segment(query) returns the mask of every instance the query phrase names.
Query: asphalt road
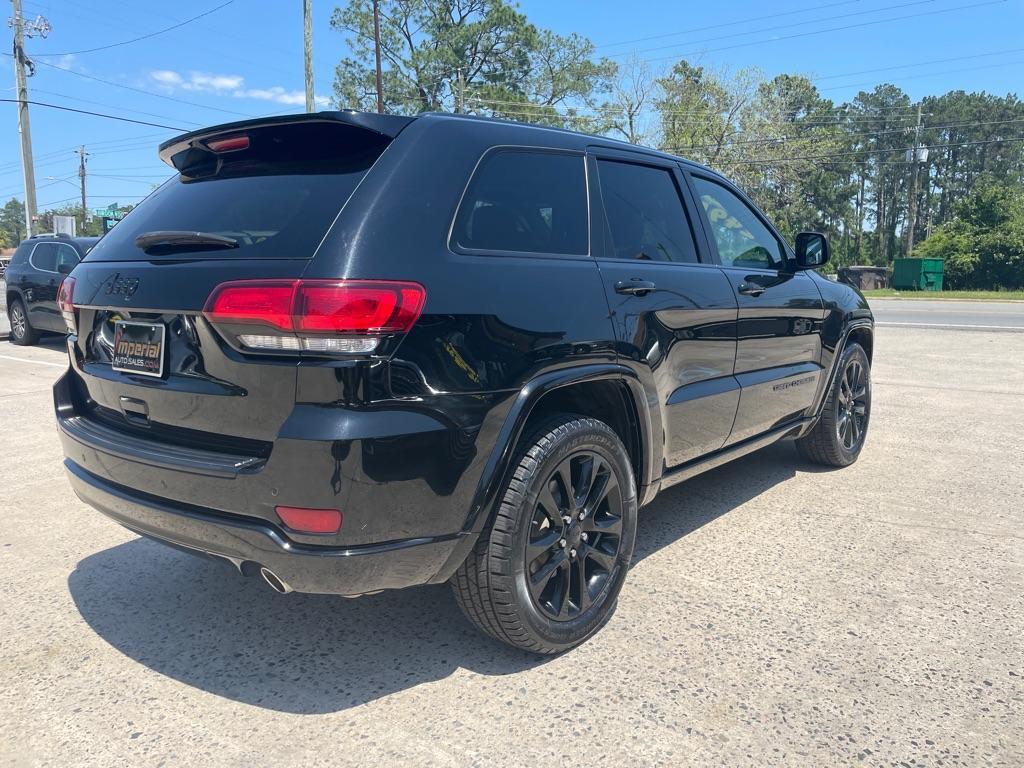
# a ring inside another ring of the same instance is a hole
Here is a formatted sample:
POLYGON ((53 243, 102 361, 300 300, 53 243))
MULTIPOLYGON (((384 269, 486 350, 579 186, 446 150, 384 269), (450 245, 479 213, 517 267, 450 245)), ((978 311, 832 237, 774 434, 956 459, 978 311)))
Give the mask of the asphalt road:
POLYGON ((879 324, 903 327, 1006 331, 1024 331, 1024 302, 970 301, 953 300, 895 299, 871 298, 869 303, 879 324))
POLYGON ((776 445, 664 492, 641 516, 636 558, 612 621, 587 644, 554 660, 508 650, 476 633, 460 615, 445 587, 422 588, 355 599, 278 594, 225 568, 139 538, 77 502, 63 476, 49 387, 65 366, 59 341, 28 349, 0 343, 0 419, 5 437, 0 492, 0 765, 274 765, 499 766, 792 765, 1021 766, 1024 762, 1024 334, 882 326, 877 334, 873 418, 862 459, 845 470, 825 471, 801 462, 790 444, 776 445))

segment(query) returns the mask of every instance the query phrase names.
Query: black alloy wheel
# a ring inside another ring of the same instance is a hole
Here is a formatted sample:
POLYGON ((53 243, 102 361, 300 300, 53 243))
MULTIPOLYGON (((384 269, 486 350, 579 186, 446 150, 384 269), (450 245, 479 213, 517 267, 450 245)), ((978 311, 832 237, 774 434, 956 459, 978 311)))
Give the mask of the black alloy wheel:
POLYGON ((451 580, 456 599, 464 614, 480 629, 504 643, 539 654, 556 654, 578 645, 599 630, 612 616, 631 560, 636 533, 637 495, 632 462, 619 436, 608 424, 593 418, 570 414, 555 414, 538 421, 520 443, 520 453, 493 517, 451 580))
POLYGON ((39 332, 31 326, 23 303, 20 298, 14 298, 9 302, 8 315, 11 327, 10 339, 13 344, 24 346, 35 344, 39 338, 39 332))
POLYGON ((858 358, 853 358, 847 363, 840 380, 840 386, 836 399, 836 421, 837 437, 846 450, 852 451, 859 447, 865 437, 868 417, 868 391, 866 379, 866 369, 858 358))
POLYGON ((537 607, 553 620, 566 621, 589 609, 595 598, 607 584, 621 546, 623 500, 621 490, 609 464, 593 451, 581 451, 562 460, 542 485, 533 514, 525 554, 530 593, 537 607))
POLYGON ((845 467, 856 461, 865 443, 871 412, 871 393, 870 362, 864 349, 858 343, 849 343, 843 351, 837 365, 837 370, 818 421, 809 432, 795 441, 800 454, 809 461, 826 466, 845 467))

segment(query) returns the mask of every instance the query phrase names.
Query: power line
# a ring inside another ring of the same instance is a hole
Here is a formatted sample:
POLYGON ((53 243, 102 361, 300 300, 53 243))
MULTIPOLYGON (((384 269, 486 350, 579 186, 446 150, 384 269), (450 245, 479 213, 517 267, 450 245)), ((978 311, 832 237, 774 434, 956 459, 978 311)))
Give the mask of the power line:
POLYGON ((613 57, 663 50, 676 47, 680 45, 695 45, 700 43, 711 42, 795 27, 805 25, 860 16, 919 5, 933 3, 937 0, 910 0, 912 1, 865 10, 814 19, 788 23, 741 32, 737 32, 704 39, 686 41, 627 52, 610 54, 613 57))
POLYGON ((1009 0, 986 0, 988 1, 916 13, 876 20, 812 31, 768 38, 768 39, 751 41, 715 48, 685 52, 648 60, 649 61, 658 61, 715 52, 800 38, 833 32, 870 26, 913 18, 943 14, 968 9, 1006 3, 1009 0))
MULTIPOLYGON (((720 145, 697 145, 688 147, 689 150, 700 149, 715 149, 719 147, 726 148, 738 145, 761 144, 776 144, 794 141, 829 141, 871 137, 898 133, 903 134, 909 131, 905 128, 894 129, 862 133, 842 133, 824 136, 785 136, 774 138, 765 138, 733 141, 729 141, 720 145)), ((976 127, 990 125, 1024 123, 1024 118, 990 121, 954 123, 940 126, 921 126, 922 131, 941 131, 953 128, 976 127)), ((866 149, 859 151, 869 153, 876 150, 866 149)))
MULTIPOLYGON (((477 102, 486 107, 487 104, 502 104, 516 107, 511 110, 501 109, 502 114, 527 114, 536 117, 546 116, 542 111, 555 110, 555 116, 573 119, 599 118, 604 114, 621 114, 625 112, 623 107, 605 106, 584 109, 574 108, 575 114, 558 113, 556 105, 542 105, 525 102, 494 99, 474 96, 466 99, 471 102, 477 102)), ((910 115, 903 114, 897 111, 892 112, 888 111, 876 113, 878 117, 871 117, 858 113, 851 115, 845 115, 833 120, 800 121, 800 125, 839 125, 862 122, 875 122, 880 117, 894 117, 898 119, 909 119, 910 115)), ((704 117, 702 120, 694 120, 691 124, 702 124, 723 113, 694 110, 659 110, 659 114, 668 115, 704 117)), ((849 112, 849 105, 844 105, 832 111, 849 112)), ((779 124, 791 124, 788 122, 779 124)))
MULTIPOLYGON (((900 128, 854 133, 843 132, 825 136, 798 136, 764 137, 747 140, 731 140, 718 145, 695 145, 673 148, 680 151, 723 148, 747 144, 777 144, 796 141, 829 141, 881 136, 881 135, 906 133, 911 127, 905 126, 900 128)), ((976 127, 990 125, 1013 124, 1024 122, 1024 118, 988 121, 968 121, 935 126, 923 126, 924 131, 939 131, 957 128, 976 127)), ((797 128, 804 127, 817 127, 819 123, 796 121, 784 123, 768 123, 765 128, 778 127, 785 125, 797 128)), ((568 120, 592 120, 592 116, 556 113, 550 117, 568 120)), ((875 152, 904 151, 905 147, 892 150, 875 150, 869 149, 859 150, 846 154, 868 154, 875 152)), ((545 115, 534 113, 509 111, 505 114, 524 116, 536 119, 545 115)), ((824 124, 842 126, 842 122, 824 124)), ((742 135, 742 131, 725 138, 742 135)))
POLYGON ((76 55, 96 52, 130 44, 154 37, 184 26, 199 19, 209 15, 233 3, 235 0, 229 0, 218 6, 191 18, 160 30, 131 39, 94 48, 68 52, 58 53, 45 53, 40 55, 59 56, 76 55))
MULTIPOLYGON (((501 114, 517 114, 535 117, 545 117, 552 114, 546 110, 554 110, 553 116, 566 119, 585 120, 600 118, 606 114, 622 114, 626 111, 621 107, 594 107, 590 109, 574 108, 575 114, 558 113, 555 105, 540 105, 527 102, 511 101, 479 97, 469 97, 467 101, 480 103, 484 108, 488 104, 503 104, 512 106, 516 109, 500 109, 501 114)), ((851 115, 844 115, 832 120, 802 120, 798 122, 786 121, 774 125, 801 125, 805 126, 816 125, 820 126, 845 125, 850 123, 875 122, 880 118, 910 119, 910 115, 886 110, 870 117, 858 112, 851 115)), ((718 112, 688 110, 659 110, 659 115, 702 116, 702 120, 680 121, 684 124, 699 125, 704 124, 723 114, 718 112)), ((847 113, 850 109, 849 105, 844 105, 836 109, 847 113)))
POLYGON ((913 67, 944 63, 1014 53, 1023 52, 1024 48, 1017 48, 978 54, 926 61, 857 71, 809 78, 812 82, 873 73, 913 67))
MULTIPOLYGON (((907 152, 907 147, 886 149, 872 149, 838 153, 815 155, 792 156, 784 158, 772 159, 751 159, 729 160, 730 164, 770 164, 803 160, 828 160, 834 158, 856 155, 889 154, 896 152, 907 152)), ((1024 137, 1012 137, 1010 138, 976 141, 938 144, 918 147, 921 149, 937 149, 986 145, 998 143, 1008 143, 1024 141, 1024 137)), ((689 148, 668 147, 661 150, 667 152, 685 151, 689 148)))
MULTIPOLYGON (((70 177, 66 178, 62 178, 37 186, 37 190, 46 188, 62 182, 66 182, 70 183, 70 177)), ((22 190, 22 186, 20 185, 13 188, 7 189, 0 193, 0 197, 5 197, 8 195, 13 195, 22 190)))
MULTIPOLYGON (((912 75, 901 76, 901 81, 931 77, 947 74, 954 74, 1008 66, 1018 64, 1023 62, 1017 61, 1012 62, 1002 62, 972 67, 953 69, 935 72, 929 72, 912 75)), ((850 83, 818 89, 823 92, 826 91, 850 88, 858 88, 872 84, 864 81, 857 83, 850 83)))
MULTIPOLYGON (((187 129, 164 125, 106 114, 72 108, 31 100, 25 100, 24 103, 61 110, 126 122, 157 127, 166 128, 186 133, 187 129)), ((22 103, 22 100, 14 99, 0 98, 0 102, 15 103, 22 103)))
POLYGON ((861 1, 859 0, 843 0, 842 2, 838 2, 795 10, 783 13, 777 13, 743 19, 712 25, 628 40, 598 45, 594 49, 611 47, 664 38, 727 27, 769 19, 779 18, 843 5, 847 5, 861 1))
MULTIPOLYGON (((250 114, 206 105, 130 86, 101 78, 37 59, 35 63, 107 85, 152 97, 205 109, 248 118, 255 117, 250 114)), ((10 54, 3 53, 9 57, 10 54)))
MULTIPOLYGON (((147 192, 145 195, 92 195, 93 198, 101 198, 104 200, 125 200, 126 198, 130 200, 136 200, 140 198, 147 198, 149 196, 147 192)), ((71 198, 66 198, 62 200, 55 200, 51 203, 44 203, 39 206, 41 208, 49 208, 52 206, 57 206, 63 203, 71 203, 73 200, 78 201, 78 196, 71 198)))
MULTIPOLYGON (((34 93, 42 93, 82 103, 122 110, 126 112, 164 119, 173 120, 178 119, 171 116, 132 109, 106 103, 93 101, 61 93, 35 88, 34 93)), ((199 126, 203 124, 183 120, 190 125, 199 126)))

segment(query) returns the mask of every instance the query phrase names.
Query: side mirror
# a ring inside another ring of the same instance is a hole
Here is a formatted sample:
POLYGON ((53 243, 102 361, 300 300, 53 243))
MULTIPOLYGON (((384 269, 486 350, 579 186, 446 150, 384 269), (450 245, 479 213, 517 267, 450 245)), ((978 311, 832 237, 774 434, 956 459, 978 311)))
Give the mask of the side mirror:
POLYGON ((824 234, 813 232, 802 232, 796 235, 795 248, 797 265, 797 269, 815 269, 821 267, 829 261, 831 253, 828 241, 824 234))
POLYGON ((57 266, 57 271, 62 275, 69 275, 73 269, 73 265, 65 263, 59 263, 57 266))

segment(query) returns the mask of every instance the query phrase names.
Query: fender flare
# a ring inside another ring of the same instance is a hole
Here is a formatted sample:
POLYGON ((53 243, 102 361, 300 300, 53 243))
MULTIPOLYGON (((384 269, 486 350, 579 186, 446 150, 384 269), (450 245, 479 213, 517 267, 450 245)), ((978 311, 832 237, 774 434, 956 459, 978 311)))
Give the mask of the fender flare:
POLYGON ((873 337, 874 327, 873 319, 868 317, 850 319, 846 323, 840 340, 837 345, 827 377, 811 413, 811 419, 808 425, 800 434, 805 434, 814 428, 821 416, 839 368, 839 363, 845 350, 852 332, 859 329, 867 329, 873 337))
POLYGON ((637 422, 640 427, 640 465, 642 476, 637 478, 638 495, 642 500, 644 490, 651 482, 654 465, 651 414, 646 402, 643 385, 633 370, 627 366, 614 363, 597 363, 559 369, 540 374, 527 382, 519 391, 505 418, 477 485, 462 531, 461 540, 448 560, 431 581, 435 583, 447 580, 463 561, 482 531, 512 468, 516 449, 530 416, 543 396, 555 390, 580 383, 607 380, 620 381, 627 386, 637 422))

